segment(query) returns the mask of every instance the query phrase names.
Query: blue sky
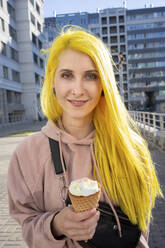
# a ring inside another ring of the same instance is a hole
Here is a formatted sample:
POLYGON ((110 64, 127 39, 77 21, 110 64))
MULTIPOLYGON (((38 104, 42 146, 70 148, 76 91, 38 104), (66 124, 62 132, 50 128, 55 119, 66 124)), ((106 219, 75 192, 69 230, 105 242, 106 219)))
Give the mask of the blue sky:
MULTIPOLYGON (((49 0, 44 0, 44 15, 45 17, 49 17, 53 16, 54 11, 56 10, 56 13, 59 14, 75 12, 82 11, 92 12, 96 12, 97 7, 98 8, 102 9, 104 8, 119 7, 123 6, 123 0, 53 0, 55 1, 49 0)), ((127 0, 127 9, 128 9, 144 8, 145 3, 149 4, 147 5, 153 4, 155 8, 156 7, 164 6, 165 8, 165 0, 127 0)))

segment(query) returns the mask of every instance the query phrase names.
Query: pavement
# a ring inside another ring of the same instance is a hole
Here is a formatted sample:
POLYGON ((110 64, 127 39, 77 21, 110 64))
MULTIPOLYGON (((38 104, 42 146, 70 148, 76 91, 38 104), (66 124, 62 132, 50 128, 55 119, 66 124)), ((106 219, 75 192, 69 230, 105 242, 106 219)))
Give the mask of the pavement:
MULTIPOLYGON (((26 137, 22 136, 18 136, 16 137, 12 136, 8 136, 9 134, 27 130, 38 130, 45 124, 45 120, 40 122, 23 123, 15 126, 15 125, 5 128, 6 127, 0 128, 0 190, 0 248, 28 248, 22 239, 21 230, 20 226, 9 216, 8 211, 8 200, 6 184, 8 167, 9 162, 11 155, 18 144, 20 142, 26 137)), ((150 248, 165 248, 165 199, 157 199, 155 207, 153 211, 153 219, 151 223, 150 229, 150 233, 149 244, 150 248)), ((151 154, 153 158, 162 189, 165 196, 165 153, 150 145, 151 154)))

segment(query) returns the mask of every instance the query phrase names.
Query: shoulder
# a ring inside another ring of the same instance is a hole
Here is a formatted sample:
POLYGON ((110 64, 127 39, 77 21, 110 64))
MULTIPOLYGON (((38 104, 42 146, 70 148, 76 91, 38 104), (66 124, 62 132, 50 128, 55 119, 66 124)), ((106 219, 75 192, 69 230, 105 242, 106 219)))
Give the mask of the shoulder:
POLYGON ((16 148, 15 153, 20 157, 24 156, 27 158, 32 157, 33 155, 33 159, 38 156, 40 156, 45 157, 49 149, 49 142, 48 137, 41 132, 38 132, 29 136, 19 143, 19 144, 16 148))
POLYGON ((11 160, 10 167, 19 167, 20 172, 23 176, 28 185, 34 186, 34 184, 39 177, 43 174, 43 169, 46 163, 50 161, 51 156, 48 137, 41 132, 40 132, 33 134, 24 139, 16 148, 15 152, 14 152, 11 160), (15 160, 14 164, 11 162, 15 160))
POLYGON ((44 140, 49 139, 40 131, 38 132, 37 132, 28 136, 22 141, 19 144, 16 149, 16 151, 18 151, 24 148, 25 146, 26 148, 32 144, 36 145, 35 146, 40 144, 40 142, 42 142, 44 140))

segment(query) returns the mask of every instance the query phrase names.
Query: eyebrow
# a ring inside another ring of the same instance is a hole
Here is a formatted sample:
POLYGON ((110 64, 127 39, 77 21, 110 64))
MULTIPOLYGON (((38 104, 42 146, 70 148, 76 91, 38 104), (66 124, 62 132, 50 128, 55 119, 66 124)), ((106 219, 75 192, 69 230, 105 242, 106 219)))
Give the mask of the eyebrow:
MULTIPOLYGON (((63 69, 59 70, 59 72, 75 72, 73 70, 67 69, 63 69)), ((94 69, 90 70, 85 71, 85 73, 89 73, 93 72, 98 74, 98 71, 94 69)))

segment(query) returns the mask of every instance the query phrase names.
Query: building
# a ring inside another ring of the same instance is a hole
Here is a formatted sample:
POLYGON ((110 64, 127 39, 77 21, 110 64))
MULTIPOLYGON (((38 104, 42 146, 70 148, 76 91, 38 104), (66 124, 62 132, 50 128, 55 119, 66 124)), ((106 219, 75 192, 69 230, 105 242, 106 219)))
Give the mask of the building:
POLYGON ((88 29, 94 34, 98 37, 102 36, 101 35, 101 28, 100 23, 99 12, 97 13, 89 13, 88 16, 88 29))
POLYGON ((0 74, 0 125, 11 122, 27 120, 37 120, 40 116, 39 94, 41 89, 41 84, 44 73, 44 59, 40 51, 43 45, 44 37, 42 33, 44 20, 43 15, 43 0, 0 0, 0 74))
POLYGON ((92 13, 82 12, 66 14, 57 15, 56 17, 49 18, 45 18, 45 31, 47 38, 49 42, 55 38, 62 27, 68 24, 77 25, 89 30, 97 36, 101 38, 111 51, 114 63, 115 63, 115 74, 119 89, 123 99, 123 100, 128 108, 129 97, 128 78, 128 73, 126 63, 127 65, 127 40, 126 36, 127 36, 125 25, 126 25, 126 8, 114 8, 112 9, 108 9, 100 10, 98 9, 96 13, 92 13), (120 53, 123 57, 123 63, 121 63, 120 53))
POLYGON ((127 62, 128 64, 127 57, 127 42, 126 21, 126 9, 124 8, 113 8, 109 9, 110 8, 106 9, 100 10, 99 15, 100 31, 100 37, 105 44, 106 44, 111 52, 112 57, 114 64, 115 75, 118 86, 120 93, 121 96, 127 108, 129 108, 129 96, 128 77, 127 62))
POLYGON ((45 47, 48 47, 49 45, 57 35, 56 26, 56 18, 54 17, 47 17, 49 18, 45 18, 44 24, 44 28, 45 42, 45 47))
MULTIPOLYGON (((120 93, 128 109, 163 112, 165 111, 165 54, 164 50, 165 46, 165 7, 157 7, 155 8, 151 5, 142 9, 126 10, 126 1, 124 1, 124 8, 115 8, 98 10, 94 13, 84 13, 84 27, 102 39, 109 49, 110 49, 115 66, 114 65, 116 79, 120 93)), ((72 13, 70 14, 62 14, 54 17, 53 24, 57 34, 63 25, 72 24, 82 26, 83 22, 81 20, 81 13, 72 13)), ((50 35, 50 41, 54 39, 54 34, 51 30, 50 35)), ((46 18, 45 21, 46 23, 49 18, 46 18)))
POLYGON ((53 17, 51 17, 45 18, 44 28, 44 32, 46 39, 45 43, 45 47, 49 47, 54 39, 56 37, 57 37, 61 30, 65 25, 75 25, 88 29, 88 13, 86 12, 79 12, 75 13, 70 13, 62 14, 58 14, 53 17))
POLYGON ((131 97, 130 96, 130 101, 132 109, 159 112, 165 112, 165 7, 155 7, 155 9, 151 6, 143 9, 127 10, 127 29, 128 49, 129 71, 129 81, 131 97))
POLYGON ((69 24, 70 25, 76 25, 82 27, 86 29, 88 28, 88 12, 79 12, 75 13, 59 14, 56 16, 56 28, 58 32, 60 31, 62 27, 69 24))
POLYGON ((89 30, 104 41, 111 52, 114 65, 116 79, 119 90, 124 102, 128 109, 161 112, 165 112, 165 7, 154 7, 152 6, 141 9, 127 10, 125 5, 123 8, 112 8, 98 10, 94 13, 82 12, 62 14, 44 19, 43 14, 43 0, 0 0, 0 102, 0 125, 12 122, 28 120, 36 120, 43 117, 40 108, 40 102, 39 98, 44 74, 44 58, 40 51, 43 47, 48 47, 53 40, 58 34, 62 27, 66 25, 77 25, 89 30), (43 30, 43 22, 44 24, 44 33, 43 30))

